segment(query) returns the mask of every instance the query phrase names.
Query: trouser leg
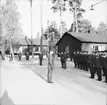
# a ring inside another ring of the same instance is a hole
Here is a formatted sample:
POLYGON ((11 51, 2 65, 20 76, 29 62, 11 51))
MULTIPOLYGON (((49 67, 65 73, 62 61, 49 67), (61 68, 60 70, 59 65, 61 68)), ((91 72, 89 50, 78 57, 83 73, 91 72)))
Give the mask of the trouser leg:
POLYGON ((105 81, 107 84, 107 69, 105 69, 105 81))
POLYGON ((47 82, 50 83, 52 82, 52 74, 53 70, 49 67, 48 69, 47 82))
POLYGON ((102 77, 101 73, 101 69, 99 68, 95 69, 97 70, 97 74, 98 80, 102 80, 102 78, 101 75, 102 77))

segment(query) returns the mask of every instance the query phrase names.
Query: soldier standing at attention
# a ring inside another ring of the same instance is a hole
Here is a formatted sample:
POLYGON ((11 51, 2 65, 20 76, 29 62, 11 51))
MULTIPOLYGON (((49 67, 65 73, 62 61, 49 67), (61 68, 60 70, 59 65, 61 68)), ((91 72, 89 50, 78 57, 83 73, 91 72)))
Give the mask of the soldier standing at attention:
POLYGON ((75 51, 73 57, 75 68, 77 67, 77 60, 76 56, 77 56, 75 51))
POLYGON ((89 54, 89 64, 90 72, 91 76, 88 78, 92 78, 93 79, 95 75, 95 73, 93 65, 93 54, 89 54))
POLYGON ((98 79, 96 80, 101 81, 102 80, 101 69, 101 62, 99 54, 97 52, 96 56, 96 60, 95 67, 97 73, 98 79))
POLYGON ((64 58, 63 57, 64 55, 62 51, 60 54, 60 59, 62 68, 64 68, 64 58))
POLYGON ((39 55, 40 67, 42 65, 43 55, 41 52, 39 55))
POLYGON ((19 55, 19 61, 21 61, 22 53, 19 51, 18 57, 19 55))
POLYGON ((49 83, 53 83, 52 80, 52 75, 54 67, 54 59, 55 55, 53 51, 51 51, 46 54, 48 59, 48 68, 47 81, 49 83))
POLYGON ((66 68, 66 61, 68 57, 66 52, 64 52, 63 57, 63 66, 65 70, 66 68))
POLYGON ((28 50, 25 54, 27 62, 28 60, 29 62, 29 54, 28 50))
POLYGON ((104 57, 103 55, 103 58, 104 60, 103 59, 105 73, 105 81, 107 84, 107 55, 106 53, 104 57))

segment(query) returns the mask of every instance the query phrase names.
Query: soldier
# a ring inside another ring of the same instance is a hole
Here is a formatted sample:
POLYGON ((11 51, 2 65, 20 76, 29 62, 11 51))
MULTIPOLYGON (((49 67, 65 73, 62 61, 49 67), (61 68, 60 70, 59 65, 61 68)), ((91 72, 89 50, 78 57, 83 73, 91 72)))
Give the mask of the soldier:
POLYGON ((95 68, 97 72, 98 79, 96 80, 101 81, 102 80, 101 69, 101 62, 99 54, 97 52, 96 57, 95 68))
POLYGON ((64 56, 63 58, 64 55, 62 51, 60 54, 60 59, 62 68, 64 68, 63 64, 64 66, 64 56))
POLYGON ((80 66, 80 61, 79 52, 77 52, 77 68, 81 67, 80 66))
POLYGON ((5 52, 3 51, 1 51, 1 56, 2 60, 5 60, 5 52))
POLYGON ((85 70, 88 71, 88 64, 89 58, 88 57, 88 53, 86 52, 84 56, 84 62, 85 70))
POLYGON ((19 50, 18 58, 19 56, 19 61, 21 61, 22 54, 19 50))
POLYGON ((63 68, 66 69, 66 61, 68 57, 67 53, 65 52, 64 51, 63 58, 63 68))
POLYGON ((78 53, 74 52, 73 57, 75 68, 77 67, 77 54, 78 53))
POLYGON ((103 55, 103 66, 104 64, 103 68, 105 71, 105 81, 107 84, 107 57, 106 53, 104 57, 103 55))
POLYGON ((29 62, 29 54, 28 50, 25 54, 27 62, 28 60, 29 62))
POLYGON ((88 78, 92 78, 92 80, 95 76, 95 70, 93 64, 93 54, 89 54, 89 64, 90 72, 91 76, 88 78))
POLYGON ((39 55, 40 67, 42 65, 43 55, 41 52, 39 55))
POLYGON ((48 68, 47 81, 49 83, 53 83, 52 80, 52 75, 54 67, 54 57, 55 55, 53 51, 51 51, 46 54, 48 59, 48 68))

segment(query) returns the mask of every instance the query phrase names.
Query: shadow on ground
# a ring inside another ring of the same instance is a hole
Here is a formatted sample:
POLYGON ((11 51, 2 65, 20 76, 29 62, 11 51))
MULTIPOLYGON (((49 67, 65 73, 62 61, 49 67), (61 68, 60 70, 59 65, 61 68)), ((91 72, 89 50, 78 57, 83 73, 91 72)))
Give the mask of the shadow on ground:
POLYGON ((0 105, 15 105, 13 101, 8 95, 8 93, 6 89, 5 91, 1 98, 0 99, 0 105))
POLYGON ((47 82, 47 80, 39 73, 35 70, 31 70, 42 79, 47 82))

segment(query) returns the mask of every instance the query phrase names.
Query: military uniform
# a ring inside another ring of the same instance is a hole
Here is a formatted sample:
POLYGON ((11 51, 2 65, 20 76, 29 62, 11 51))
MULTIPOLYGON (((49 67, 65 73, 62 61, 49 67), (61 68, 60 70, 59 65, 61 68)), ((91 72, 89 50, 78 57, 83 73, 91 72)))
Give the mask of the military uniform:
POLYGON ((40 65, 42 65, 43 56, 44 55, 40 53, 39 56, 40 65))
POLYGON ((29 52, 27 52, 25 54, 27 62, 29 59, 29 52))
POLYGON ((74 65, 76 69, 77 67, 77 53, 75 51, 73 55, 74 65))
POLYGON ((103 58, 104 67, 105 73, 105 81, 107 84, 107 56, 106 56, 104 57, 103 58))
POLYGON ((95 74, 95 71, 93 63, 93 54, 90 54, 89 57, 89 62, 90 74, 91 74, 90 78, 94 78, 95 74))
POLYGON ((49 53, 47 53, 48 63, 48 68, 47 81, 48 83, 52 83, 52 75, 54 67, 54 53, 52 51, 49 53))
POLYGON ((88 67, 89 57, 87 53, 84 55, 84 62, 85 70, 88 71, 88 67))
POLYGON ((63 68, 66 69, 67 68, 66 63, 66 59, 67 61, 68 56, 66 52, 64 52, 63 57, 63 68))
POLYGON ((96 59, 95 68, 97 73, 98 79, 96 80, 101 81, 102 80, 101 69, 101 60, 99 54, 96 55, 96 59))
POLYGON ((64 55, 62 51, 60 54, 60 55, 61 67, 64 68, 64 55))
POLYGON ((22 54, 23 53, 19 52, 18 57, 19 57, 19 61, 21 61, 22 54))

